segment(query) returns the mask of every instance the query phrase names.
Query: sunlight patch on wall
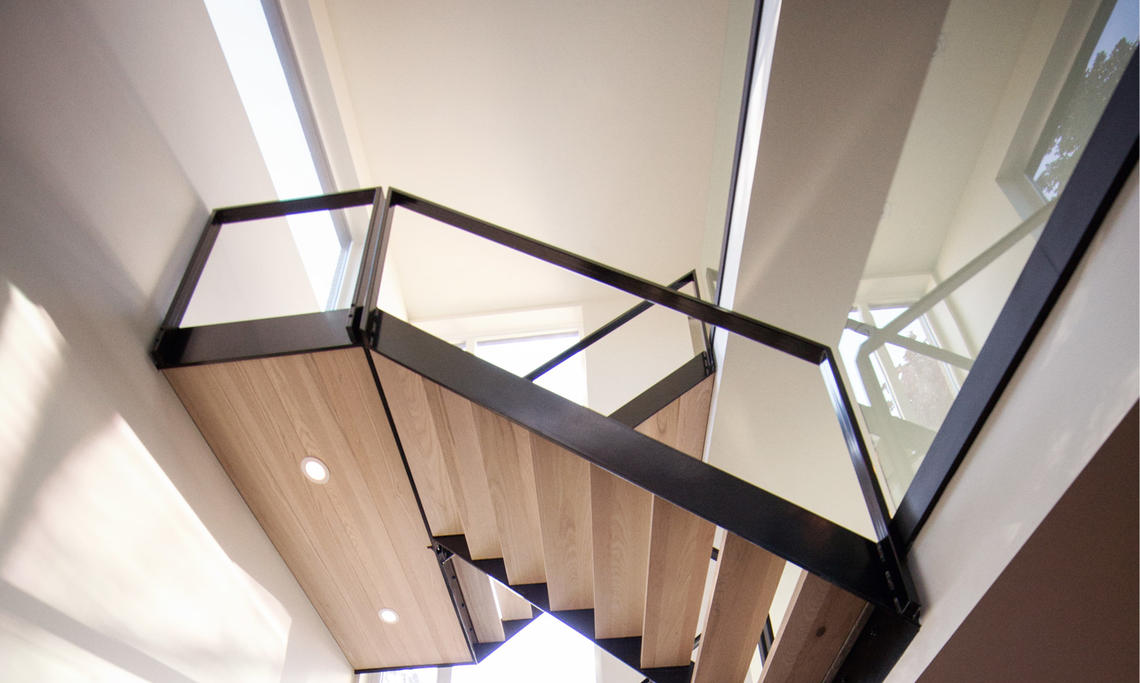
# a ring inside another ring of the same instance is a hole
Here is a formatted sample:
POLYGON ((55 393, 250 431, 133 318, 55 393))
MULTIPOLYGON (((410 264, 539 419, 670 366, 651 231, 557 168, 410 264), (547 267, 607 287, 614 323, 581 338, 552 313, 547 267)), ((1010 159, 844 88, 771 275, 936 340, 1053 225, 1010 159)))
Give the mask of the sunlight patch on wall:
POLYGON ((134 659, 201 681, 277 681, 281 677, 292 619, 274 597, 240 570, 217 544, 126 422, 116 414, 110 423, 73 445, 37 489, 19 492, 27 497, 21 519, 4 521, 14 528, 9 546, 0 550, 0 575, 7 590, 14 590, 41 613, 60 614, 79 631, 95 633, 105 649, 135 652, 134 659))
POLYGON ((54 683, 143 683, 146 679, 131 674, 86 650, 82 647, 45 629, 26 622, 11 614, 0 612, 0 680, 11 681, 50 681, 54 683))
POLYGON ((0 393, 0 483, 0 502, 5 508, 9 499, 10 473, 18 469, 41 420, 42 404, 57 378, 62 362, 61 354, 65 344, 59 331, 46 311, 32 302, 13 284, 5 283, 8 291, 7 303, 0 313, 0 375, 3 379, 4 391, 0 393))

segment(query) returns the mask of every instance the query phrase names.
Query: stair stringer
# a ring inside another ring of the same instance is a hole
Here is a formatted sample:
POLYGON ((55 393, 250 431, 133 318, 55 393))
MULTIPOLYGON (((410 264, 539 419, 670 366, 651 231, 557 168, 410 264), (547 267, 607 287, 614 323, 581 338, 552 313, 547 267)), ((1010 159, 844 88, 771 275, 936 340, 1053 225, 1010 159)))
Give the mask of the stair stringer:
POLYGON ((784 499, 640 433, 616 419, 600 415, 477 358, 394 317, 375 309, 370 317, 368 346, 377 353, 550 441, 606 471, 637 486, 674 505, 723 528, 875 604, 892 608, 895 595, 883 576, 883 563, 877 544, 784 499))

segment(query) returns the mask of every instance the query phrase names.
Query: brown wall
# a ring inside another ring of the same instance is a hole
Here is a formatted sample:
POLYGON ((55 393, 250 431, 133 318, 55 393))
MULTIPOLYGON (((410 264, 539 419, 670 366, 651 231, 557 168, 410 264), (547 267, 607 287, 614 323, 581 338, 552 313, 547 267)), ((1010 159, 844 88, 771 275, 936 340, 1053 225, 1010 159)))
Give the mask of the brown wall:
POLYGON ((920 678, 923 683, 974 681, 1140 681, 1140 592, 1137 587, 1140 570, 1140 499, 1138 495, 1140 436, 1138 408, 1136 404, 999 577, 920 678))

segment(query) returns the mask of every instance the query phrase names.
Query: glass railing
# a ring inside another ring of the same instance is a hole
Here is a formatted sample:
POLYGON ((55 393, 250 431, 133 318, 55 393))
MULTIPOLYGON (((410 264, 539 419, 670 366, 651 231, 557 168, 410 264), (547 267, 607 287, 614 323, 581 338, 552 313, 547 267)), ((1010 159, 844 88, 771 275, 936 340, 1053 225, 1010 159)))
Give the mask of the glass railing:
POLYGON ((206 249, 199 245, 198 254, 187 275, 197 277, 179 321, 167 326, 191 327, 303 314, 350 308, 375 194, 370 190, 339 195, 215 211, 203 236, 206 249), (304 210, 313 206, 334 206, 324 210, 304 210))
POLYGON ((838 347, 874 453, 876 467, 892 510, 900 503, 954 401, 1070 177, 1137 44, 1137 3, 1133 0, 1105 0, 1101 2, 1076 1, 1064 6, 1029 4, 1021 6, 951 2, 942 29, 944 41, 929 68, 861 282, 838 347))
MULTIPOLYGON (((469 353, 606 416, 706 350, 698 323, 673 311, 654 306, 630 294, 414 212, 392 208, 388 222, 388 243, 376 292, 377 307, 469 353)), ((674 290, 696 294, 695 275, 691 273, 669 284, 674 290)))
POLYGON ((878 602, 891 591, 889 603, 908 615, 915 606, 888 532, 886 509, 834 354, 825 345, 701 301, 688 277, 662 286, 542 243, 433 202, 392 189, 388 193, 384 224, 387 244, 378 278, 368 286, 384 315, 375 322, 376 350, 443 384, 584 456, 593 463, 835 582, 878 602), (716 402, 709 440, 708 405, 683 417, 678 430, 693 432, 683 452, 704 462, 695 470, 673 451, 661 452, 614 433, 595 444, 595 431, 609 428, 474 367, 459 368, 454 352, 417 340, 393 315, 464 351, 538 383, 579 362, 586 376, 585 407, 635 426, 668 403, 657 402, 652 411, 627 410, 655 385, 666 386, 686 368, 698 368, 699 376, 668 401, 718 371, 716 402), (529 315, 549 322, 546 328, 524 326, 529 315), (554 351, 551 361, 534 366, 534 357, 554 351), (893 575, 893 588, 876 584, 893 575), (726 514, 725 501, 732 501, 734 513, 726 514))

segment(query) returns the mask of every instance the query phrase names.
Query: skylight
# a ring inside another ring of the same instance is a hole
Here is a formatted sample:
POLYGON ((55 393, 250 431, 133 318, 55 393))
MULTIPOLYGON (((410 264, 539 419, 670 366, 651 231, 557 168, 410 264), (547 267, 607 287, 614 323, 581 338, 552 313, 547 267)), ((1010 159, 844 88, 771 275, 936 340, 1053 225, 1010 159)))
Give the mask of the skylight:
MULTIPOLYGON (((324 192, 312 156, 269 25, 259 0, 203 0, 207 9, 278 198, 289 198, 318 195, 324 192)), ((287 221, 318 302, 333 302, 338 292, 337 273, 344 249, 327 211, 289 216, 287 221)))

